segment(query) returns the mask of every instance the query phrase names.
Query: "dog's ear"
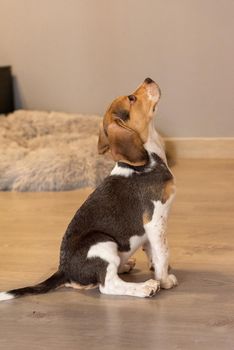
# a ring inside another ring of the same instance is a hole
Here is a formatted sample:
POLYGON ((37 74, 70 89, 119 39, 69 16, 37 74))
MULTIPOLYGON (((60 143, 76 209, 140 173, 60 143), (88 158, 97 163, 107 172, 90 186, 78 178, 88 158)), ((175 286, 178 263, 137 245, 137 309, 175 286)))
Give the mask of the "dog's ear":
POLYGON ((98 152, 99 154, 103 154, 107 152, 109 149, 109 143, 108 138, 105 132, 103 127, 103 123, 101 123, 99 127, 99 131, 98 146, 98 152))
POLYGON ((103 143, 102 148, 107 147, 110 149, 112 156, 115 161, 120 161, 128 163, 132 165, 145 165, 148 161, 148 154, 144 147, 143 148, 143 143, 138 133, 133 130, 125 125, 121 119, 115 119, 107 128, 107 133, 108 145, 104 146, 103 143))

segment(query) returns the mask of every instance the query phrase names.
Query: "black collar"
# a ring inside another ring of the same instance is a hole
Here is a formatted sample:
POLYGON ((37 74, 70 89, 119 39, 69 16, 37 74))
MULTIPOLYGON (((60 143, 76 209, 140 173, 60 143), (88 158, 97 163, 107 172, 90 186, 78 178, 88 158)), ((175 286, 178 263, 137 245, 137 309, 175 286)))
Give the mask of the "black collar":
POLYGON ((121 168, 126 168, 131 169, 138 172, 143 172, 146 168, 148 165, 148 163, 144 165, 140 166, 137 166, 131 165, 127 163, 122 162, 118 162, 118 166, 123 167, 121 168))
MULTIPOLYGON (((145 165, 140 166, 136 166, 128 164, 128 163, 120 162, 116 163, 119 164, 117 165, 123 168, 131 169, 137 172, 143 172, 147 169, 145 168, 149 168, 151 162, 150 157, 148 161, 145 165)), ((161 157, 160 157, 156 154, 155 153, 151 153, 151 156, 157 165, 160 165, 164 167, 168 167, 167 166, 161 157)))

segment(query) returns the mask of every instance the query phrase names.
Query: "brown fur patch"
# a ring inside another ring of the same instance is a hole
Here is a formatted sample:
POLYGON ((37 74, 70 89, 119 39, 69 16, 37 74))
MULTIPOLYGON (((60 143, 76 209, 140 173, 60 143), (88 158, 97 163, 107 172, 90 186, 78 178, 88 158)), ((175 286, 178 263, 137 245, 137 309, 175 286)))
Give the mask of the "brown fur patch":
POLYGON ((173 179, 170 180, 166 182, 165 182, 163 190, 162 199, 162 203, 165 203, 171 196, 172 195, 175 193, 175 184, 173 179))
POLYGON ((67 284, 66 282, 65 287, 69 287, 80 290, 86 290, 93 289, 98 287, 99 286, 95 284, 83 285, 78 283, 72 282, 68 283, 67 284))
POLYGON ((148 212, 150 211, 144 211, 143 215, 142 219, 143 217, 143 223, 144 225, 151 221, 152 217, 152 215, 148 212))
POLYGON ((108 128, 108 134, 110 147, 112 156, 115 161, 123 161, 135 165, 144 165, 148 160, 148 155, 139 136, 136 132, 129 128, 124 125, 122 121, 117 120, 110 124, 108 128))

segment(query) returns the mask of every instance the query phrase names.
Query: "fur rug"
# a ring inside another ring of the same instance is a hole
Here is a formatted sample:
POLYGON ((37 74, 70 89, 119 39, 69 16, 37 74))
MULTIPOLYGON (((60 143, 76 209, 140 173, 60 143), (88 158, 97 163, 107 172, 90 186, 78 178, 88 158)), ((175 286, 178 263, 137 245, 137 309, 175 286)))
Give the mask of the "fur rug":
POLYGON ((0 190, 5 191, 59 191, 77 189, 83 187, 95 187, 104 177, 108 175, 113 165, 113 161, 97 154, 97 144, 99 124, 102 119, 98 116, 88 116, 62 113, 19 110, 6 117, 0 116, 0 190))

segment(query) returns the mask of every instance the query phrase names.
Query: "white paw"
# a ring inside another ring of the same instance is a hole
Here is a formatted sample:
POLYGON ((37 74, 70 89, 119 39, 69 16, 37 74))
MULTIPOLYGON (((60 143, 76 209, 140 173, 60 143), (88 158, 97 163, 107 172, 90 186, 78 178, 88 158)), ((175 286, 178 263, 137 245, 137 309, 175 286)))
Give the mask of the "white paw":
POLYGON ((134 258, 129 259, 124 265, 123 265, 119 267, 118 272, 118 273, 122 274, 120 273, 128 273, 134 268, 136 263, 136 259, 134 258))
POLYGON ((127 265, 131 267, 132 268, 134 268, 136 264, 136 259, 135 258, 132 258, 128 259, 128 260, 126 264, 127 265))
POLYGON ((169 274, 166 279, 160 281, 160 284, 161 288, 165 289, 169 289, 174 287, 174 286, 178 285, 178 282, 176 276, 172 274, 169 274))
POLYGON ((156 280, 152 279, 149 280, 143 283, 142 288, 142 296, 145 297, 151 297, 155 295, 160 289, 160 282, 156 280))

